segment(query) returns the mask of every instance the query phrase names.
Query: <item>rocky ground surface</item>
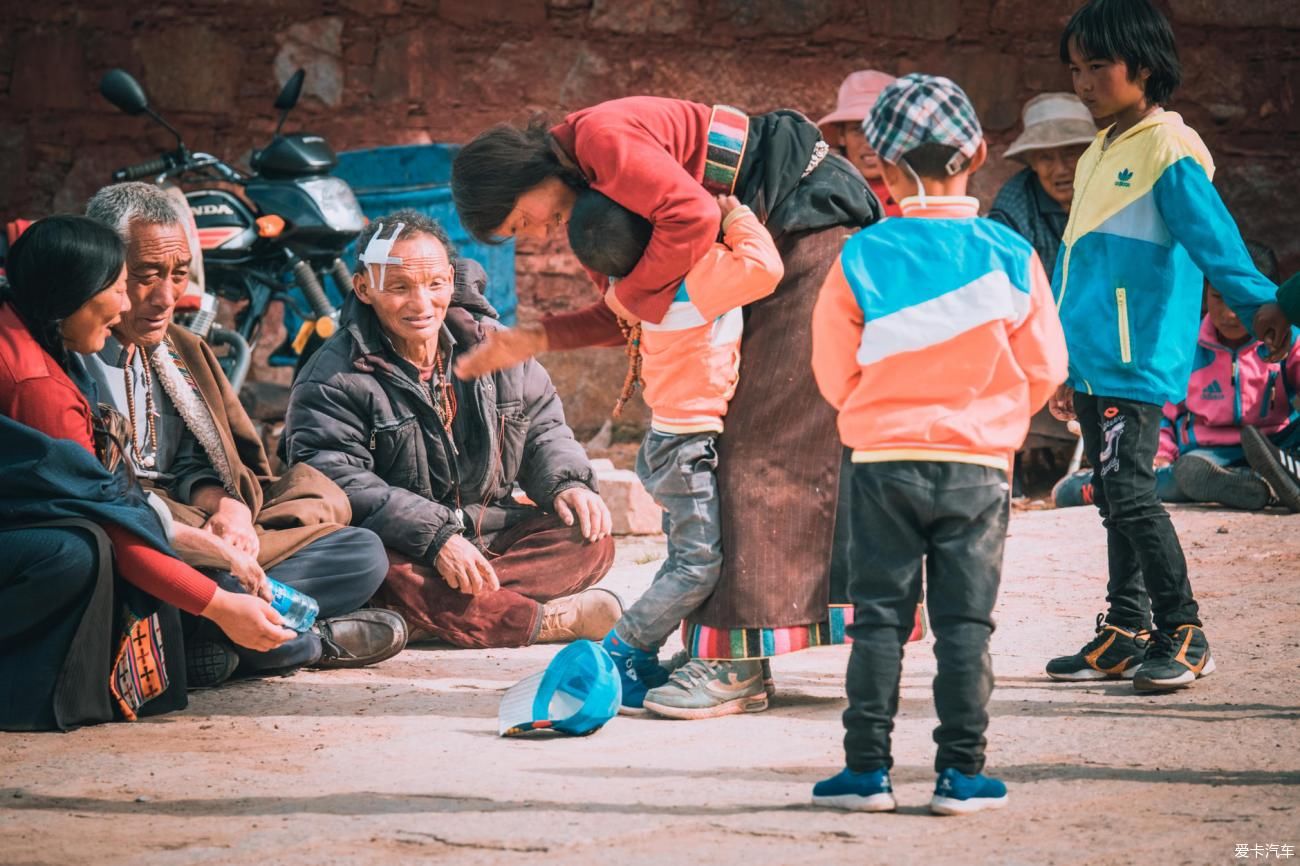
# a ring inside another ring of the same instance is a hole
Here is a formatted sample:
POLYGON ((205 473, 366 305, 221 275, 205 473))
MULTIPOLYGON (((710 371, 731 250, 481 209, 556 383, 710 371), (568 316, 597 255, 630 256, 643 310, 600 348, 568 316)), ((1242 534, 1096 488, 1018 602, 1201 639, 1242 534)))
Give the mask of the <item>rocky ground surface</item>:
MULTIPOLYGON (((847 815, 809 808, 810 785, 841 766, 839 719, 846 649, 828 647, 775 661, 779 695, 766 713, 701 722, 618 719, 590 738, 520 742, 496 737, 496 710, 502 689, 545 664, 555 647, 505 651, 458 651, 421 646, 369 671, 303 672, 291 678, 244 682, 193 696, 187 712, 143 723, 102 726, 68 734, 0 735, 0 864, 444 863, 448 864, 877 863, 1044 864, 1228 864, 1281 856, 1300 836, 1300 516, 1235 514, 1186 508, 1175 512, 1220 671, 1189 691, 1140 697, 1125 682, 1061 686, 1044 680, 1042 662, 1085 641, 1103 601, 1104 535, 1091 509, 1018 513, 1013 520, 993 653, 998 682, 991 704, 989 767, 1010 784, 1009 808, 966 818, 934 818, 924 809, 933 783, 930 639, 908 648, 895 744, 898 814, 847 815)), ((623 541, 611 584, 631 597, 647 584, 663 554, 662 538, 623 541)))

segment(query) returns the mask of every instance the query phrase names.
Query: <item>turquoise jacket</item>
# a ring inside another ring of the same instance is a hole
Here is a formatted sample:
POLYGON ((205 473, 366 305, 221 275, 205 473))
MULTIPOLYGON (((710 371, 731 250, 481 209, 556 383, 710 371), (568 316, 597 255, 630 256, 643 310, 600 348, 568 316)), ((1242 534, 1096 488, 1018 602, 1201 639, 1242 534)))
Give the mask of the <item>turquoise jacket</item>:
POLYGON ((1163 405, 1185 398, 1197 342, 1204 279, 1210 281, 1249 330, 1258 307, 1275 299, 1277 287, 1255 269, 1234 221, 1211 182, 1215 164, 1201 139, 1176 113, 1164 111, 1146 118, 1103 149, 1106 131, 1101 131, 1077 164, 1073 205, 1053 277, 1053 288, 1070 355, 1070 386, 1086 393, 1163 405))

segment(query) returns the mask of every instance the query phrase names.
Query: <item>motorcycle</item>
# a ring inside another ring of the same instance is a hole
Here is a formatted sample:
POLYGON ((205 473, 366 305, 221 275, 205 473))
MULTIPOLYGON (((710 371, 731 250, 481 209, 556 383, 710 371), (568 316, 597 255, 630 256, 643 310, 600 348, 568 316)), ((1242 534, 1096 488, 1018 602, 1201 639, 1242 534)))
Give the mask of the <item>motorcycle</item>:
POLYGON ((239 170, 212 154, 189 151, 178 131, 150 106, 142 86, 125 70, 112 69, 101 78, 101 95, 129 116, 146 115, 176 137, 176 148, 148 161, 116 170, 112 181, 150 179, 158 185, 199 183, 184 194, 196 225, 207 290, 240 306, 233 331, 213 326, 215 298, 186 322, 186 327, 215 344, 225 344, 230 348, 221 363, 235 390, 242 386, 261 323, 271 302, 281 301, 302 319, 302 327, 287 341, 289 364, 311 344, 317 344, 335 331, 339 315, 324 286, 332 278, 341 298, 351 290, 351 275, 341 256, 367 222, 350 185, 330 174, 338 160, 324 137, 306 133, 281 134, 286 119, 299 100, 305 74, 301 68, 286 82, 273 105, 281 113, 270 144, 251 153, 249 174, 239 170))

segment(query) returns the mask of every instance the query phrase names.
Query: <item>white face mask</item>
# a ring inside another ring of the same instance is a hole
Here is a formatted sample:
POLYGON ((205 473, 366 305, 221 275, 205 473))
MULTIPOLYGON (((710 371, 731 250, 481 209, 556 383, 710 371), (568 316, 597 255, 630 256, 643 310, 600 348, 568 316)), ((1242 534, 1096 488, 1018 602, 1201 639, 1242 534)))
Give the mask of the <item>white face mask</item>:
POLYGON ((366 268, 371 283, 377 292, 382 292, 385 278, 387 265, 391 264, 402 265, 402 258, 391 256, 391 251, 406 225, 400 222, 388 238, 382 238, 384 227, 382 222, 377 225, 375 233, 371 238, 361 256, 360 261, 366 268), (378 277, 376 278, 375 266, 378 266, 378 277))

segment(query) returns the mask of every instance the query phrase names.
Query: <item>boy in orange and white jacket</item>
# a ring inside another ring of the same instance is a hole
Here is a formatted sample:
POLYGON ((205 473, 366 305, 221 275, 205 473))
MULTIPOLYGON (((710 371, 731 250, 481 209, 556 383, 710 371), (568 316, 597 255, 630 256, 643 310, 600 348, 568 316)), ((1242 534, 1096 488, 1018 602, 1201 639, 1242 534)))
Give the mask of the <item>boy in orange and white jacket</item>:
POLYGON ((896 808, 888 773, 893 763, 890 736, 897 707, 903 644, 908 637, 925 564, 927 609, 936 640, 937 782, 930 810, 954 815, 1004 805, 1006 786, 982 774, 992 672, 988 651, 1008 521, 1011 454, 1023 443, 1032 417, 1068 373, 1065 344, 1045 271, 1030 243, 1000 224, 978 218, 979 201, 966 195, 968 176, 982 165, 988 151, 973 107, 958 85, 944 78, 912 74, 885 88, 863 129, 903 214, 867 227, 848 240, 824 284, 813 314, 813 369, 821 392, 838 411, 840 438, 852 451, 850 518, 860 557, 848 589, 854 608, 848 674, 844 771, 814 786, 815 805, 883 812, 896 808))
MULTIPOLYGON (((684 618, 710 597, 720 577, 722 560, 716 441, 738 382, 743 314, 741 307, 772 294, 785 271, 771 236, 753 213, 733 196, 719 196, 723 236, 696 264, 677 289, 672 304, 659 324, 642 323, 640 346, 645 399, 652 411, 652 423, 637 458, 637 473, 649 493, 665 511, 664 528, 668 538, 668 556, 645 594, 630 607, 602 643, 622 671, 623 713, 649 709, 667 717, 691 719, 766 709, 767 702, 761 660, 693 661, 670 678, 657 659, 658 650, 684 618), (705 681, 727 684, 726 694, 699 687, 705 681)), ((567 225, 571 249, 586 268, 615 279, 630 272, 641 257, 652 232, 650 223, 593 189, 580 192, 567 225)))

